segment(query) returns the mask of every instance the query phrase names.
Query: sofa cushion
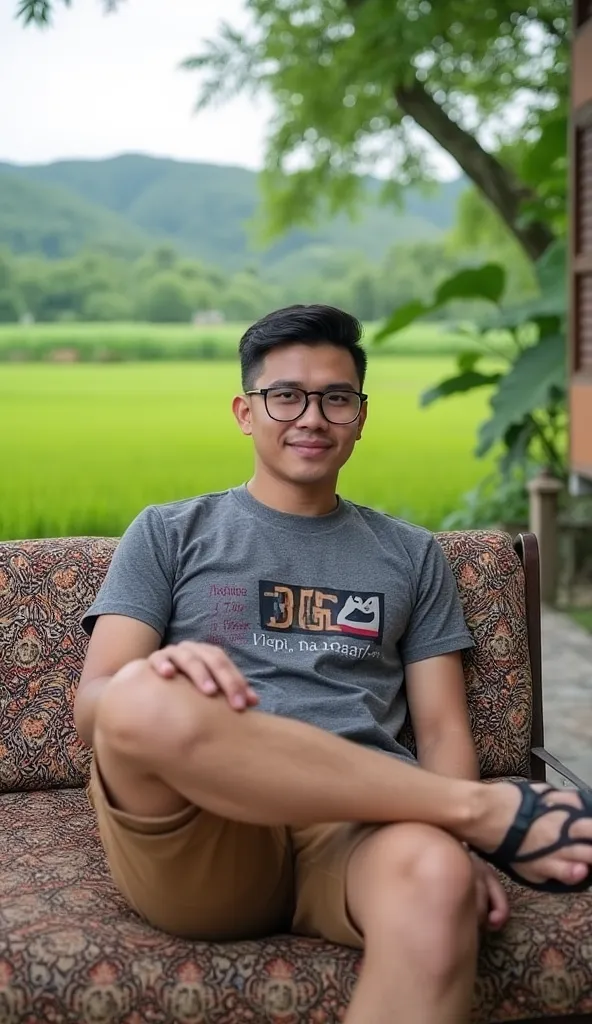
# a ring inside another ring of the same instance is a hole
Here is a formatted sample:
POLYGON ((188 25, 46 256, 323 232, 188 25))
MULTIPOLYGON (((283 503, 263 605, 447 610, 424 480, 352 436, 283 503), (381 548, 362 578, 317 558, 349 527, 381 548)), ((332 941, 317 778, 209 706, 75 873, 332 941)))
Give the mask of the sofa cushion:
MULTIPOLYGON (((128 1024, 166 1024, 173 1019, 180 1024, 329 1024, 342 1018, 360 968, 360 953, 320 941, 284 936, 222 945, 187 942, 153 930, 128 909, 110 879, 84 790, 51 791, 0 795, 0 1020, 5 1024, 128 1024)), ((481 1024, 592 1011, 592 943, 591 939, 592 895, 561 896, 541 895, 511 884, 512 918, 504 933, 486 938, 481 953, 473 1019, 481 1024)))
MULTIPOLYGON (((72 715, 73 700, 88 642, 78 620, 92 602, 105 575, 118 540, 103 538, 64 538, 0 543, 0 791, 82 785, 88 777, 89 755, 76 736, 72 715)), ((524 599, 524 575, 508 535, 483 531, 437 535, 456 577, 467 622, 474 635, 477 647, 464 656, 470 712, 483 775, 526 774, 529 769, 529 746, 531 719, 530 678, 524 599)), ((408 728, 404 738, 412 746, 412 737, 408 728)))

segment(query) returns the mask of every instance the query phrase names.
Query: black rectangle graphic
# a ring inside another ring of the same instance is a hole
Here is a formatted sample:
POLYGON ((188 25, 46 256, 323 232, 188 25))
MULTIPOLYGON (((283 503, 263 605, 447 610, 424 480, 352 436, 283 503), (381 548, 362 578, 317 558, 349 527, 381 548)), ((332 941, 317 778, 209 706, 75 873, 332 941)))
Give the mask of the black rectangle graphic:
POLYGON ((373 592, 347 591, 324 587, 308 587, 284 584, 262 579, 259 583, 260 620, 262 629, 290 633, 316 633, 326 635, 360 637, 381 644, 384 625, 384 594, 373 592))

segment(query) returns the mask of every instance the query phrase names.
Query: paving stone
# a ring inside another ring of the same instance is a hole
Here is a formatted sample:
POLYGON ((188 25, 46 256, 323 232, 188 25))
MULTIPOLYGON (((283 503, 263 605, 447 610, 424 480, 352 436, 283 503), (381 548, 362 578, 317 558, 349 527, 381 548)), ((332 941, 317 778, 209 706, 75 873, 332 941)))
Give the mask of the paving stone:
POLYGON ((545 729, 545 747, 592 786, 592 636, 562 613, 546 609, 543 613, 542 635, 543 641, 543 705, 545 729))

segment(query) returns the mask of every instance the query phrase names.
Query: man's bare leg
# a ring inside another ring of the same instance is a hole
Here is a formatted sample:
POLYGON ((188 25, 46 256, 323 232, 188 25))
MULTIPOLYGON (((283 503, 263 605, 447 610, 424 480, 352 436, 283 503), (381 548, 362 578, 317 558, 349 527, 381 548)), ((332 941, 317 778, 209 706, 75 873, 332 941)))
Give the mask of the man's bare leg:
MULTIPOLYGON (((510 785, 485 786, 478 783, 441 777, 357 745, 306 724, 253 711, 241 713, 232 710, 222 696, 206 698, 180 673, 165 681, 146 661, 131 662, 113 677, 98 700, 93 743, 106 785, 120 808, 142 816, 165 816, 190 803, 228 819, 264 825, 285 824, 301 825, 334 821, 405 822, 418 821, 435 825, 485 850, 495 849, 506 832, 519 803, 519 793, 510 785)), ((524 866, 533 880, 553 877, 566 882, 580 881, 592 859, 592 846, 579 845, 524 866)), ((555 841, 559 823, 552 814, 536 822, 528 836, 532 847, 555 841)), ((592 820, 587 819, 572 826, 572 834, 592 838, 592 820)))
POLYGON ((399 1019, 407 1024, 466 1024, 469 1019, 477 965, 478 927, 474 869, 469 857, 457 840, 438 829, 420 824, 399 824, 385 827, 365 840, 353 853, 347 870, 347 895, 350 914, 364 936, 365 950, 362 971, 345 1018, 345 1024, 389 1024, 399 1019))

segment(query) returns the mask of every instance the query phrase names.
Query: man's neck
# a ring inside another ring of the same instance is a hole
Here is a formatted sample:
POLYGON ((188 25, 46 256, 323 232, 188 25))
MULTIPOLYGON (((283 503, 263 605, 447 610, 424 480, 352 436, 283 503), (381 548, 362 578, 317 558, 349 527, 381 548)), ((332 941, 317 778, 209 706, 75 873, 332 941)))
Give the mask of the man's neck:
POLYGON ((256 500, 269 507, 278 511, 301 516, 321 516, 335 511, 337 504, 337 498, 335 492, 335 482, 328 485, 309 487, 305 487, 271 479, 256 472, 247 485, 248 491, 256 500))

